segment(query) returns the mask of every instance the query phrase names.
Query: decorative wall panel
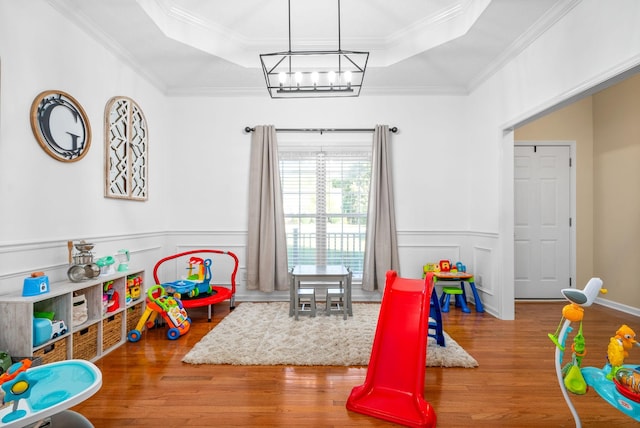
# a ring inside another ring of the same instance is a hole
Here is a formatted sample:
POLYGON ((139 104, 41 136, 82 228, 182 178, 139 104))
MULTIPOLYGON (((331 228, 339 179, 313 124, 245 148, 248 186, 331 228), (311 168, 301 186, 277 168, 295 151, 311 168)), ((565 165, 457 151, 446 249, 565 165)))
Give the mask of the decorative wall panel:
POLYGON ((146 120, 141 109, 135 101, 126 97, 113 97, 108 102, 105 109, 105 197, 138 200, 147 200, 148 196, 148 129, 146 120))

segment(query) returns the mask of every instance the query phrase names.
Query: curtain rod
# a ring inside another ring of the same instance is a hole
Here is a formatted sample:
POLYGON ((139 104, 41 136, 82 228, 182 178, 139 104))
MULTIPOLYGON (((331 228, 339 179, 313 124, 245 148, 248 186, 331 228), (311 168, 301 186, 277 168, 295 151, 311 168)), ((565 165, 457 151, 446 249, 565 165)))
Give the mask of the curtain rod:
MULTIPOLYGON (((276 132, 293 132, 291 133, 300 132, 300 133, 307 132, 317 132, 321 134, 328 132, 373 132, 376 130, 373 128, 276 128, 276 132)), ((253 132, 255 129, 247 126, 243 129, 247 133, 253 132)), ((388 129, 393 133, 398 133, 398 127, 392 127, 388 129)))

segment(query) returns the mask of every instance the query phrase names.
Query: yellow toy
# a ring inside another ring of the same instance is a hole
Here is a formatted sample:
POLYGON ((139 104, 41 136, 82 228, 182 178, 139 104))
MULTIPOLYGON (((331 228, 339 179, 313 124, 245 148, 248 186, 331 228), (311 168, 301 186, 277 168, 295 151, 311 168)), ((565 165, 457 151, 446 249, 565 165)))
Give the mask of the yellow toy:
POLYGON ((629 356, 629 351, 634 345, 638 346, 639 345, 635 338, 636 334, 631 328, 626 325, 622 325, 616 332, 615 336, 610 338, 610 341, 607 350, 607 355, 609 363, 611 366, 611 371, 606 377, 611 380, 624 363, 624 359, 629 356))

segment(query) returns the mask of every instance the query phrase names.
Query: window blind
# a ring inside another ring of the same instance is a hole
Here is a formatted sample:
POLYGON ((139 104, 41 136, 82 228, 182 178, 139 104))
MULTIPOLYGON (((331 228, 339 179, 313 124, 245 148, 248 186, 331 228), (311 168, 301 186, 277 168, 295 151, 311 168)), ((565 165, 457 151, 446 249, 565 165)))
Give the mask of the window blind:
POLYGON ((371 153, 369 148, 357 151, 323 150, 301 151, 283 151, 279 152, 281 180, 287 237, 288 257, 290 267, 300 264, 314 264, 319 265, 342 264, 350 268, 355 277, 361 277, 365 246, 369 185, 371 173, 371 153))

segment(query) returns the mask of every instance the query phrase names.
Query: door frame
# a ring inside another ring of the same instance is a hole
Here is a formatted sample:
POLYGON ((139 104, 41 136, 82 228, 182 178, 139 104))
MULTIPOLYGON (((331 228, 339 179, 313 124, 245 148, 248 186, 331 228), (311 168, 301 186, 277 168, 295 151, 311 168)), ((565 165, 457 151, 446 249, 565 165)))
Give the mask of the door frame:
MULTIPOLYGON (((571 223, 569 245, 569 252, 571 283, 571 288, 576 288, 577 284, 576 250, 577 240, 576 232, 577 228, 576 207, 576 174, 577 168, 576 141, 552 140, 545 141, 529 140, 518 140, 514 142, 514 146, 568 146, 570 150, 571 167, 570 168, 570 211, 571 223)), ((514 232, 512 244, 515 246, 515 234, 514 232)), ((512 200, 515 201, 515 187, 513 187, 514 196, 512 200)), ((558 295, 558 300, 563 300, 562 296, 558 295)), ((515 156, 515 153, 512 153, 512 158, 515 156)), ((532 299, 526 299, 528 302, 532 299)), ((515 180, 514 176, 511 180, 515 180)), ((515 161, 512 159, 512 164, 515 161)), ((513 260, 515 263, 515 256, 513 260)), ((546 301, 550 299, 543 299, 546 301)))

